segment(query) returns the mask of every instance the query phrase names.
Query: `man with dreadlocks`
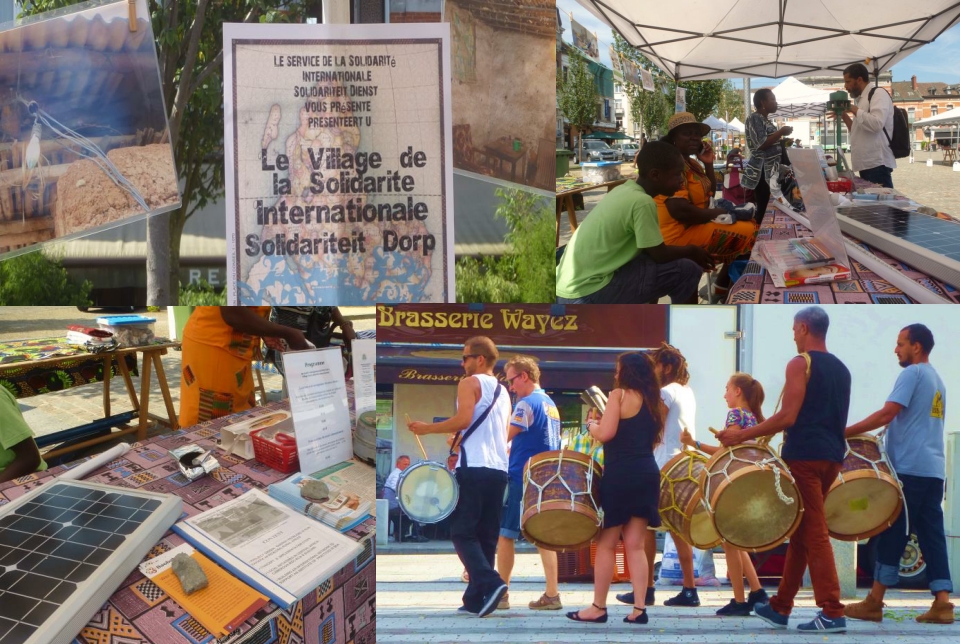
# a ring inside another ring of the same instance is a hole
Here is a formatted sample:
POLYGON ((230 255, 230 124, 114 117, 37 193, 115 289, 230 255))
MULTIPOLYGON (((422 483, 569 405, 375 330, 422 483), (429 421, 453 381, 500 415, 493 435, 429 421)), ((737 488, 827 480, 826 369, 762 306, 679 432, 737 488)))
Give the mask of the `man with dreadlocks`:
MULTIPOLYGON (((653 453, 659 469, 681 450, 681 431, 685 428, 695 435, 695 423, 696 405, 694 393, 688 383, 690 377, 685 358, 676 347, 663 342, 661 347, 649 354, 661 386, 661 397, 667 409, 662 442, 657 445, 653 453)), ((692 547, 678 535, 672 534, 683 576, 683 588, 680 593, 664 602, 666 606, 698 607, 700 602, 695 585, 692 547)), ((656 532, 651 528, 646 535, 645 552, 648 560, 649 578, 645 605, 654 605, 654 560, 656 552, 656 532)), ((633 592, 617 595, 617 600, 633 605, 633 592)))

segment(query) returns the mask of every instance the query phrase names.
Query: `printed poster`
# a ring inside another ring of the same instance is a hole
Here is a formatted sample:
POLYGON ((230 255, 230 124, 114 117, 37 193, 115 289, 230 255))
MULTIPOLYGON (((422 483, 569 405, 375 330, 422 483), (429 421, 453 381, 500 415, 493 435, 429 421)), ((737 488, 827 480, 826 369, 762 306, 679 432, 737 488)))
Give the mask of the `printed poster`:
POLYGON ((685 88, 677 87, 676 90, 675 112, 677 113, 686 111, 685 96, 685 88))
POLYGON ((655 87, 652 74, 649 70, 641 69, 640 71, 642 79, 642 86, 644 90, 649 91, 655 91, 655 87))
POLYGON ((624 59, 623 64, 624 69, 623 72, 626 82, 636 85, 640 85, 641 81, 640 76, 640 69, 632 60, 624 59))
POLYGON ((583 26, 578 23, 571 17, 570 21, 573 41, 574 45, 586 53, 591 58, 598 61, 599 57, 598 41, 596 35, 589 31, 583 26))
POLYGON ((413 302, 446 302, 455 298, 454 284, 450 43, 449 23, 408 25, 224 25, 225 159, 229 303, 236 305, 368 305, 380 301, 413 302))

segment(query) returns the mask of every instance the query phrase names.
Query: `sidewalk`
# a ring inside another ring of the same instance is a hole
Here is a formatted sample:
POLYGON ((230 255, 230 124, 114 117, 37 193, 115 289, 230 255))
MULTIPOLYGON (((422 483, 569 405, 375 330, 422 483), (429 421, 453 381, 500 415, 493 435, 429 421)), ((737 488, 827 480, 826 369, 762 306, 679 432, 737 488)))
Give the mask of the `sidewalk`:
MULTIPOLYGON (((518 553, 510 593, 511 610, 499 611, 484 619, 455 613, 466 585, 459 580, 463 568, 455 554, 389 555, 390 548, 381 547, 377 561, 378 608, 377 631, 379 642, 478 642, 580 644, 587 642, 679 642, 700 644, 810 642, 933 644, 943 642, 960 642, 960 623, 948 626, 917 624, 913 618, 927 609, 932 599, 927 591, 889 591, 886 598, 887 610, 882 624, 849 620, 847 634, 807 635, 798 632, 795 625, 813 618, 816 613, 811 589, 802 589, 787 631, 772 630, 757 618, 718 618, 714 612, 732 597, 730 587, 699 589, 702 606, 696 609, 663 607, 662 602, 680 589, 676 587, 657 588, 657 603, 649 611, 651 623, 638 628, 621 622, 631 609, 615 600, 615 593, 629 592, 629 584, 612 584, 608 600, 609 620, 607 624, 579 624, 565 618, 564 612, 587 606, 592 600, 592 584, 564 583, 560 587, 563 611, 531 611, 525 606, 543 593, 543 578, 539 555, 518 553)), ((725 575, 724 557, 715 555, 718 578, 725 575)), ((858 599, 866 595, 866 588, 858 590, 858 599)))

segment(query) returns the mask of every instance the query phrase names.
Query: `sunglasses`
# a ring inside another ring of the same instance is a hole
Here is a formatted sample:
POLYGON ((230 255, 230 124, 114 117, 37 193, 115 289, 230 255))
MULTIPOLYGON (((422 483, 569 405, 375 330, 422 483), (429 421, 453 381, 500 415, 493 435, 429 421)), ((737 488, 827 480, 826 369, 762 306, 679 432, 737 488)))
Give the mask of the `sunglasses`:
POLYGON ((468 360, 472 358, 476 358, 480 357, 480 354, 466 354, 462 356, 462 361, 460 362, 464 363, 468 360))
POLYGON ((513 381, 523 375, 523 372, 517 374, 511 378, 505 378, 508 383, 508 385, 512 385, 513 381))

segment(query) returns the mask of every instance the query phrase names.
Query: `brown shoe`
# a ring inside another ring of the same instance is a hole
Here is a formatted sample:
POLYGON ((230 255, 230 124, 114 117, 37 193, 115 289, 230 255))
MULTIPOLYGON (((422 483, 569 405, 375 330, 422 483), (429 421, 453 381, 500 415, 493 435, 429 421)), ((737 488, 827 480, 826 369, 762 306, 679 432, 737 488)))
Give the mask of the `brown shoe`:
POLYGON ((509 599, 509 593, 505 592, 501 599, 499 601, 496 610, 510 610, 509 599))
POLYGON ((554 597, 548 597, 545 593, 537 600, 529 602, 528 607, 533 610, 560 610, 562 607, 559 594, 554 597))
POLYGON ((883 618, 883 611, 884 603, 876 600, 872 595, 868 594, 863 601, 844 605, 844 617, 860 620, 877 622, 881 622, 883 618))
POLYGON ((954 603, 935 600, 930 609, 925 613, 916 617, 916 621, 922 623, 950 624, 954 622, 954 603))

